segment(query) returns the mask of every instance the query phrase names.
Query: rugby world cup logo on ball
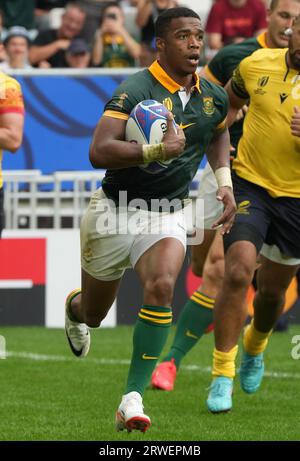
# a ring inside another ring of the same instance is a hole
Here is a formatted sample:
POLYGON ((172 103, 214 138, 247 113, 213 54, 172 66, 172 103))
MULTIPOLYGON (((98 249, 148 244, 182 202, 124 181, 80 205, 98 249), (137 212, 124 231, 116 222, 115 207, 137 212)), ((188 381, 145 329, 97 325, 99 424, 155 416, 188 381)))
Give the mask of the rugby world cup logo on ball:
MULTIPOLYGON (((167 129, 167 117, 168 111, 164 105, 154 100, 144 100, 135 106, 131 112, 126 127, 125 138, 127 141, 139 144, 157 144, 162 142, 162 139, 167 129)), ((168 165, 175 159, 171 159, 166 161, 157 161, 144 165, 138 166, 148 173, 156 174, 166 169, 168 165)), ((173 122, 175 131, 177 123, 173 122)))

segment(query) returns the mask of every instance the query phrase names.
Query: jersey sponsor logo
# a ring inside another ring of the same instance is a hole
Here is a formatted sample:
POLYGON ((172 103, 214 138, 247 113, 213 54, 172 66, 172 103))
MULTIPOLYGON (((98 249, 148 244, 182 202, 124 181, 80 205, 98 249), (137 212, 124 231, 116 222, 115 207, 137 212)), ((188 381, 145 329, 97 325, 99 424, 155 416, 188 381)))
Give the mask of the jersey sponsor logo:
POLYGON ((142 359, 145 360, 157 360, 158 358, 159 357, 149 356, 148 355, 144 353, 142 356, 142 359))
POLYGON ((170 97, 166 98, 163 101, 163 105, 170 111, 172 111, 173 107, 173 103, 170 97))
POLYGON ((203 111, 207 116, 211 116, 215 113, 216 107, 215 109, 214 101, 213 97, 203 97, 203 111))
POLYGON ((283 102, 284 104, 284 102, 288 97, 289 95, 285 93, 281 93, 280 96, 281 105, 283 102))
POLYGON ((253 92, 256 94, 264 95, 267 92, 262 89, 263 88, 268 84, 269 80, 269 76, 264 76, 260 78, 259 78, 257 82, 258 88, 253 92))
POLYGON ((179 126, 179 128, 181 128, 183 130, 195 124, 195 122, 184 125, 183 126, 182 121, 179 126))
POLYGON ((251 202, 248 200, 246 200, 239 203, 237 209, 236 214, 241 214, 248 215, 250 214, 249 209, 251 202))

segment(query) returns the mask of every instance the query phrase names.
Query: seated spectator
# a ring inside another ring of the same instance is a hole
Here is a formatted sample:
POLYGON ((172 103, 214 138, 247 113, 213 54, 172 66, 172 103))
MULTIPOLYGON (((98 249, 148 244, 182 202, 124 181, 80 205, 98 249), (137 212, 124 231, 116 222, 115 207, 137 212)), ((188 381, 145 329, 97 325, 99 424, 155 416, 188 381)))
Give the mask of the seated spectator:
POLYGON ((137 0, 137 10, 136 23, 141 29, 141 42, 146 44, 151 45, 154 38, 154 24, 159 14, 167 9, 172 8, 177 6, 177 1, 173 0, 137 0))
POLYGON ((0 0, 0 6, 4 16, 3 24, 5 29, 9 29, 14 26, 22 26, 28 30, 34 29, 35 25, 34 20, 34 14, 35 0, 0 0))
POLYGON ((66 51, 66 60, 68 67, 73 68, 85 68, 89 67, 91 59, 91 54, 89 46, 85 41, 79 38, 75 38, 71 43, 69 47, 66 51))
POLYGON ((38 65, 42 62, 47 61, 51 67, 57 68, 62 67, 66 67, 67 65, 65 58, 65 50, 69 47, 71 42, 80 32, 84 24, 86 14, 76 3, 68 3, 62 18, 62 22, 59 29, 49 29, 39 33, 32 46, 29 54, 30 62, 34 65, 38 65))
POLYGON ((125 28, 124 23, 124 15, 120 6, 116 1, 106 6, 103 10, 103 16, 100 24, 100 28, 96 31, 94 45, 92 55, 92 62, 94 66, 109 67, 130 67, 135 66, 135 61, 139 59, 141 48, 140 44, 132 38, 125 28))
POLYGON ((267 27, 266 14, 266 9, 261 0, 219 0, 213 4, 209 14, 206 26, 206 35, 209 48, 213 50, 217 50, 228 44, 240 41, 246 38, 249 38, 262 32, 267 27))
POLYGON ((28 32, 24 27, 19 26, 15 26, 8 30, 4 41, 4 45, 6 56, 6 60, 0 63, 0 70, 4 72, 9 71, 13 69, 30 69, 31 67, 28 61, 28 53, 30 45, 30 40, 28 32))

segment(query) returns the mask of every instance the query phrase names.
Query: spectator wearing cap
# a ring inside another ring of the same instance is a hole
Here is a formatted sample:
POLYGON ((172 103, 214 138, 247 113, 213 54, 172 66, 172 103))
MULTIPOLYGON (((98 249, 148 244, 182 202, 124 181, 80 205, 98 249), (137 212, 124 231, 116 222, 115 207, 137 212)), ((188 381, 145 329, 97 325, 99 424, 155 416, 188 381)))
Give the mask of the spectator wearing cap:
POLYGON ((6 59, 0 65, 0 70, 4 72, 9 71, 13 69, 27 69, 31 68, 31 67, 28 61, 28 54, 30 46, 30 40, 28 32, 24 27, 20 26, 14 26, 8 30, 4 42, 4 46, 6 55, 6 59))
POLYGON ((68 3, 62 18, 62 22, 59 29, 50 29, 40 32, 36 38, 30 50, 29 56, 30 62, 34 65, 38 65, 39 63, 47 61, 51 67, 57 68, 62 67, 66 67, 67 65, 65 58, 65 50, 69 47, 72 40, 78 36, 85 22, 86 14, 76 3, 68 3))
POLYGON ((206 27, 206 36, 209 48, 212 50, 217 50, 230 43, 235 43, 263 32, 267 26, 266 13, 266 8, 261 0, 219 0, 213 4, 208 17, 206 27))
POLYGON ((85 68, 89 67, 91 59, 91 54, 89 45, 82 39, 78 38, 72 41, 69 47, 66 51, 66 62, 70 68, 85 68))
POLYGON ((100 24, 100 28, 96 31, 94 44, 92 54, 92 62, 94 66, 109 67, 133 67, 139 58, 141 50, 141 46, 129 33, 126 29, 124 23, 124 14, 122 9, 117 2, 112 2, 103 9, 103 15, 100 24))

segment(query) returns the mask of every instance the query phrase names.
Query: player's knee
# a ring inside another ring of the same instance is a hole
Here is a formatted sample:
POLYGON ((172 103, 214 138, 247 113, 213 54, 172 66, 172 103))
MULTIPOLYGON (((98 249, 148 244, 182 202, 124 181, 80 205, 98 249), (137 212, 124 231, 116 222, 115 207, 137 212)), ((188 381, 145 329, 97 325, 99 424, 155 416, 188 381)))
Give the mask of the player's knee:
POLYGON ((225 280, 228 282, 232 289, 240 289, 245 288, 250 285, 253 278, 254 269, 246 262, 240 261, 235 261, 226 267, 226 270, 224 276, 225 280))
POLYGON ((153 279, 149 279, 146 283, 144 288, 145 290, 145 295, 150 297, 160 304, 165 305, 170 303, 173 297, 174 285, 174 281, 172 277, 168 276, 163 276, 153 279))

